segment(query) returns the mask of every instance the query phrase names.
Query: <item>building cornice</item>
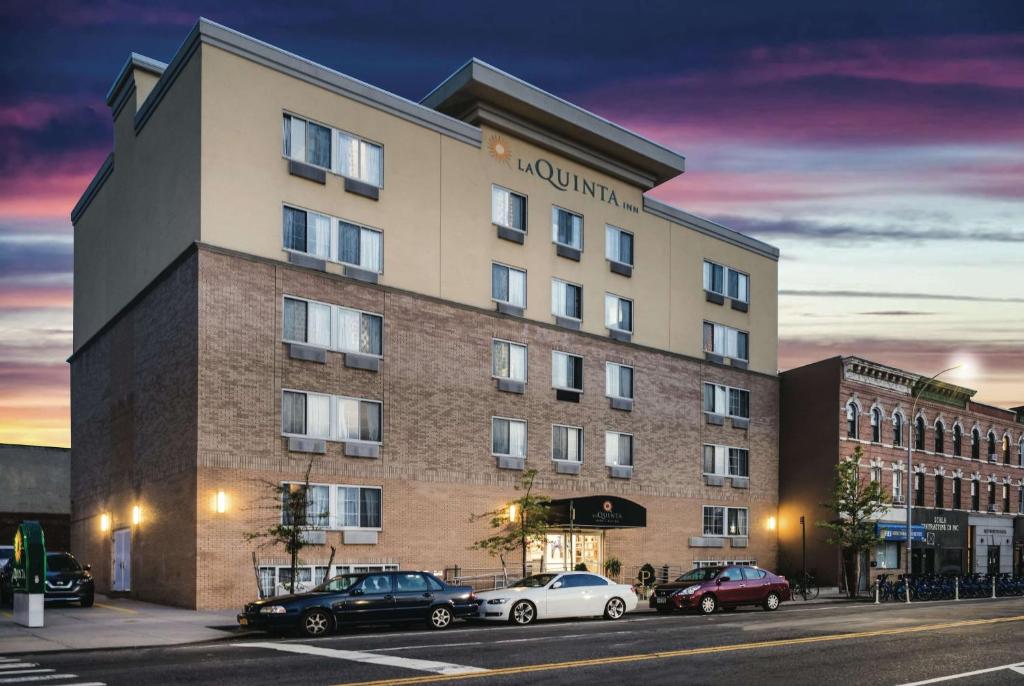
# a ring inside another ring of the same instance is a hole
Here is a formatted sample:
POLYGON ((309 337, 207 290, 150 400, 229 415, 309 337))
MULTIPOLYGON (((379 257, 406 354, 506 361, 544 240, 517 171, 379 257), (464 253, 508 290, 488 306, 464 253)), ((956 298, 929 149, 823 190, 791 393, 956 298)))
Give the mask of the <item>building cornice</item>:
POLYGON ((72 210, 70 216, 73 225, 77 223, 83 213, 91 203, 113 171, 114 165, 114 153, 110 152, 83 193, 81 197, 72 210))

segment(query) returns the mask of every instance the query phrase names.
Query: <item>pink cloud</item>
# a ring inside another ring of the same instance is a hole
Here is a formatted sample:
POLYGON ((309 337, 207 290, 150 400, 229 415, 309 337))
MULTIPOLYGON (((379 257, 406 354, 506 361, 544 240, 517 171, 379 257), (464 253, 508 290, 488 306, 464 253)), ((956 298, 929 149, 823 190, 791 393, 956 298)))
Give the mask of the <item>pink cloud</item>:
POLYGON ((9 171, 4 183, 0 185, 0 217, 8 217, 30 219, 67 219, 71 210, 91 181, 109 150, 102 149, 71 150, 51 155, 36 155, 15 171, 9 171))

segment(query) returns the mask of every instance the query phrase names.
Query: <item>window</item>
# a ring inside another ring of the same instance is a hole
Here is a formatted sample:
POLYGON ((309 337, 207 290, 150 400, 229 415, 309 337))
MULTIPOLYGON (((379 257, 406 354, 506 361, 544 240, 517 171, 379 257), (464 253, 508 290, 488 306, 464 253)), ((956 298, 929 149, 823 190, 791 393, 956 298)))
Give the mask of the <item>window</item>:
MULTIPOLYGON (((306 505, 305 516, 298 524, 315 528, 346 529, 360 528, 367 529, 381 529, 381 487, 373 487, 323 484, 311 484, 305 494, 306 505)), ((304 484, 285 482, 288 492, 282 494, 282 524, 293 525, 292 519, 286 507, 287 498, 303 490, 304 484)))
POLYGON ((633 437, 631 434, 608 431, 606 433, 606 465, 610 466, 633 467, 633 437))
POLYGON ((520 420, 501 418, 492 418, 492 454, 496 455, 522 458, 526 458, 526 440, 527 422, 520 420))
POLYGON ((850 438, 858 438, 858 429, 859 409, 856 403, 851 401, 846 404, 847 432, 847 436, 850 438))
POLYGON ((980 510, 980 489, 979 482, 975 479, 971 479, 971 510, 976 511, 980 510))
POLYGON ((600 577, 589 574, 573 574, 564 576, 560 579, 563 583, 563 588, 582 587, 605 586, 609 583, 600 577))
POLYGON ((994 432, 990 431, 987 438, 988 446, 988 455, 990 461, 995 461, 996 453, 996 440, 994 432))
POLYGON ((1002 438, 1002 446, 1003 460, 1004 464, 1010 464, 1010 441, 1009 436, 1004 434, 1002 438))
POLYGON ((382 147, 348 133, 312 122, 286 113, 283 122, 283 153, 285 157, 329 170, 336 174, 376 186, 382 187, 382 147))
POLYGON ((605 326, 609 329, 631 333, 633 330, 633 301, 625 298, 608 293, 605 294, 605 326))
POLYGON ((894 503, 901 504, 903 501, 903 472, 894 470, 893 473, 893 491, 892 491, 894 503))
POLYGON ((924 478, 924 474, 919 472, 914 474, 914 506, 924 506, 925 491, 924 478))
POLYGON ((1024 484, 1018 485, 1018 506, 1017 513, 1024 513, 1024 484))
POLYGON ((313 528, 327 528, 330 522, 330 513, 329 500, 330 490, 328 486, 318 485, 310 485, 307 489, 304 484, 292 483, 285 483, 281 494, 282 500, 282 524, 289 526, 305 526, 313 528), (304 512, 293 515, 293 510, 296 506, 301 508, 304 503, 304 512))
POLYGON ((498 186, 492 186, 492 222, 499 226, 524 232, 527 230, 526 212, 527 200, 524 196, 498 186))
POLYGON ((935 487, 935 507, 940 508, 944 508, 944 477, 941 475, 935 475, 934 479, 935 487))
POLYGON ((924 417, 918 416, 915 421, 915 435, 914 437, 915 449, 920 450, 925 450, 925 426, 924 417))
POLYGON ((613 398, 634 399, 634 394, 633 383, 634 369, 629 366, 610 362, 606 364, 606 396, 613 398))
POLYGON ((893 446, 898 447, 902 446, 903 430, 903 416, 899 412, 893 413, 893 446))
POLYGON ((703 270, 703 285, 705 290, 722 295, 726 295, 732 299, 744 302, 749 302, 749 276, 742 272, 705 260, 703 270))
POLYGON ((552 283, 552 313, 557 316, 578 320, 582 320, 582 287, 553 278, 552 283))
POLYGON ((285 390, 282 394, 282 430, 285 435, 291 435, 337 441, 361 441, 381 443, 381 422, 382 404, 376 401, 306 392, 285 390))
POLYGON ((748 536, 748 508, 733 508, 717 506, 703 506, 703 536, 748 536))
POLYGON ((881 443, 881 429, 882 415, 881 410, 877 408, 873 408, 870 415, 871 427, 871 432, 872 436, 871 441, 874 443, 881 443))
POLYGON ((579 356, 555 351, 552 354, 552 383, 555 388, 559 389, 582 392, 583 388, 583 358, 579 356))
POLYGON ((952 507, 955 509, 962 509, 962 479, 958 477, 954 477, 952 481, 952 507))
POLYGON ((874 466, 870 468, 869 475, 870 481, 876 483, 881 483, 882 477, 882 468, 879 466, 874 466))
POLYGON ((1002 512, 1010 512, 1010 499, 1009 484, 1003 482, 1002 487, 1002 512))
POLYGON ((972 459, 980 459, 980 446, 981 442, 980 433, 978 429, 975 427, 972 431, 972 459))
POLYGON ((988 504, 990 510, 994 509, 996 501, 996 484, 990 481, 987 486, 988 504))
POLYGON ((901 543, 892 541, 886 541, 878 544, 876 548, 876 569, 901 569, 900 556, 901 543))
POLYGON ((705 412, 709 413, 741 418, 749 418, 749 391, 708 383, 704 383, 704 391, 703 408, 705 412))
POLYGON ((934 452, 938 454, 944 453, 944 426, 941 421, 936 421, 934 427, 934 452))
POLYGON ((431 589, 426 579, 422 574, 414 573, 402 573, 394 575, 395 583, 395 593, 428 593, 431 589))
POLYGON ((705 444, 703 448, 703 474, 749 478, 749 453, 747 449, 717 445, 705 444))
POLYGON ((558 461, 583 462, 583 428, 560 425, 552 425, 552 459, 558 461))
POLYGON ((492 263, 492 300, 505 303, 522 308, 526 308, 526 272, 522 270, 496 263, 492 263))
POLYGON ((962 456, 962 428, 959 424, 955 424, 953 428, 953 455, 958 457, 962 456))
POLYGON ((1019 442, 1018 448, 1018 452, 1019 466, 1024 466, 1024 437, 1022 437, 1019 442))
POLYGON ((610 225, 606 225, 606 258, 611 261, 631 266, 634 266, 634 237, 632 233, 610 225))
POLYGON ((749 360, 749 334, 733 328, 709 322, 704 322, 703 327, 704 351, 726 357, 744 360, 749 360))
POLYGON ((302 343, 336 351, 357 353, 382 356, 382 316, 342 307, 285 296, 284 303, 283 341, 302 343))
POLYGON ((527 346, 497 339, 493 339, 492 344, 492 376, 500 378, 523 382, 527 382, 527 346))
POLYGON ((382 273, 382 232, 323 214, 284 205, 283 247, 287 250, 313 256, 321 259, 348 265, 375 273, 382 273))
POLYGON ((555 243, 579 250, 583 249, 582 243, 583 239, 583 219, 581 215, 569 211, 558 207, 552 207, 552 239, 555 243))

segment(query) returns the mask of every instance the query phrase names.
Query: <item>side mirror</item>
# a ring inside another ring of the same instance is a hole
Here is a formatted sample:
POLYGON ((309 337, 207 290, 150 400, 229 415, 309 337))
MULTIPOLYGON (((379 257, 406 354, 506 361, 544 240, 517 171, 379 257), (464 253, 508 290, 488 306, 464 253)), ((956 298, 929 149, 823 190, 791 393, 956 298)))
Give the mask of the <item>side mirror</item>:
POLYGON ((717 578, 716 583, 720 585, 721 583, 730 581, 730 577, 726 576, 721 576, 717 578))
POLYGON ((364 593, 362 589, 356 588, 357 589, 353 589, 350 591, 350 595, 363 595, 363 592, 364 593))
POLYGON ((557 589, 562 587, 562 585, 563 585, 561 581, 557 581, 552 584, 551 588, 553 589, 557 589))

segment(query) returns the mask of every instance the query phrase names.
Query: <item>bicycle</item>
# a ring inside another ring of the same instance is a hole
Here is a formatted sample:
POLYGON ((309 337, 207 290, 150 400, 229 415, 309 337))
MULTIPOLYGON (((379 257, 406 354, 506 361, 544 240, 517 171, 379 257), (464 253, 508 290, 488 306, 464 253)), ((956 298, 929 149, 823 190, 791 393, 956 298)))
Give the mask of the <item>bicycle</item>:
POLYGON ((806 573, 798 576, 791 584, 792 595, 794 599, 799 595, 804 601, 813 600, 818 597, 820 590, 813 573, 806 573))

